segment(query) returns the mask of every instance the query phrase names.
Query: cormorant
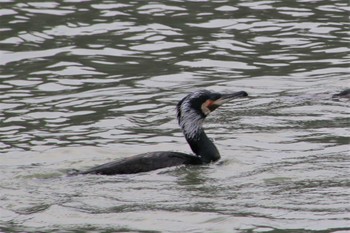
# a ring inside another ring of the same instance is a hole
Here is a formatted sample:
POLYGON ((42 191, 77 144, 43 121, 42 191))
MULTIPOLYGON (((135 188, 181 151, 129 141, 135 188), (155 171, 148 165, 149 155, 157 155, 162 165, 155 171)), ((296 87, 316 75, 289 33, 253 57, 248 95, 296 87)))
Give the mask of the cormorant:
POLYGON ((96 166, 84 171, 79 171, 74 174, 97 174, 104 175, 127 174, 145 172, 162 168, 174 166, 191 164, 192 165, 205 164, 216 161, 220 159, 220 155, 218 150, 214 144, 207 136, 202 127, 203 121, 208 115, 210 113, 226 102, 235 98, 249 96, 245 91, 236 92, 231 94, 222 94, 206 90, 200 90, 189 94, 180 101, 178 103, 176 107, 177 115, 177 119, 180 126, 187 141, 195 155, 185 154, 186 153, 167 151, 151 152, 137 155, 127 158, 121 159, 97 166, 96 166))

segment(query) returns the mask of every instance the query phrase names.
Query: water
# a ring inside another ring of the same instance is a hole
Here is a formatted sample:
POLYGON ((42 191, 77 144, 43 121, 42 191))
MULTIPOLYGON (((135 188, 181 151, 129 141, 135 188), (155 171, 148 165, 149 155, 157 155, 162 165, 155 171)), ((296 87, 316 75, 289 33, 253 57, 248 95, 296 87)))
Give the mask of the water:
POLYGON ((331 95, 349 87, 349 7, 347 1, 227 1, 223 0, 213 1, 79 1, 73 0, 44 2, 7 0, 0 2, 0 135, 0 230, 4 232, 272 232, 350 232, 350 217, 349 100, 332 100, 331 95), (126 157, 143 152, 163 150, 190 151, 176 123, 174 109, 176 102, 189 92, 203 88, 226 92, 244 90, 250 94, 251 98, 233 102, 220 108, 206 120, 206 130, 221 152, 222 158, 218 163, 204 166, 171 168, 140 174, 108 177, 91 175, 74 177, 64 176, 71 169, 82 169, 118 158, 126 157))

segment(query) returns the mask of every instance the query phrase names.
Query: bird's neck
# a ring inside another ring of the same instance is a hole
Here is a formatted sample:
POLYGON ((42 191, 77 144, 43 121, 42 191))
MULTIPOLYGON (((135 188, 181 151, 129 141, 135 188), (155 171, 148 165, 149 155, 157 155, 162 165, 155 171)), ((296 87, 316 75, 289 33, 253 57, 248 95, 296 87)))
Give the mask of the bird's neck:
POLYGON ((214 162, 220 159, 220 154, 218 150, 214 144, 207 136, 203 129, 202 128, 198 131, 196 136, 191 138, 187 137, 186 138, 187 142, 188 142, 192 150, 196 155, 200 156, 204 163, 207 163, 214 162))

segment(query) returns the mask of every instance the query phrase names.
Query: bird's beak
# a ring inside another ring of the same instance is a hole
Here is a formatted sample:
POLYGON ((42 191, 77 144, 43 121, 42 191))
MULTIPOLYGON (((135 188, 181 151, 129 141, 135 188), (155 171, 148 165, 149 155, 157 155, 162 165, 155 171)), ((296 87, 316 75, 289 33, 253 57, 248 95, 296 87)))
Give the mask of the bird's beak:
POLYGON ((213 102, 213 104, 219 106, 233 99, 244 97, 247 97, 248 96, 247 92, 243 91, 241 91, 237 92, 228 94, 222 94, 221 98, 220 98, 213 102))
POLYGON ((219 107, 223 104, 233 99, 244 97, 246 97, 248 96, 247 92, 243 91, 241 91, 237 92, 228 94, 222 94, 220 98, 214 101, 210 101, 205 103, 205 107, 211 112, 215 110, 215 109, 219 107))

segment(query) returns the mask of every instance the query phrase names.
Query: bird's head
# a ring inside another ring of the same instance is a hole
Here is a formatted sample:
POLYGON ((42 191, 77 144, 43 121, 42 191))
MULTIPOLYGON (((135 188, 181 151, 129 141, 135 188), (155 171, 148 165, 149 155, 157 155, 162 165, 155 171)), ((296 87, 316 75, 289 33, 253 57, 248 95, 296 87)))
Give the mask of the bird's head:
POLYGON ((236 92, 229 94, 223 94, 206 90, 199 90, 191 93, 184 97, 177 105, 177 117, 179 124, 184 131, 185 134, 188 133, 187 137, 195 135, 198 130, 202 125, 203 120, 212 112, 223 104, 233 99, 248 96, 248 94, 244 91, 236 92))

